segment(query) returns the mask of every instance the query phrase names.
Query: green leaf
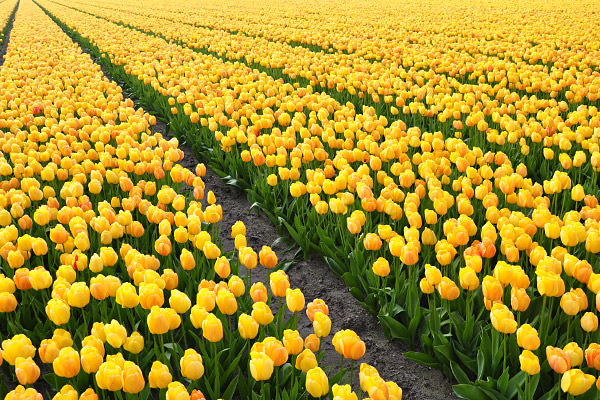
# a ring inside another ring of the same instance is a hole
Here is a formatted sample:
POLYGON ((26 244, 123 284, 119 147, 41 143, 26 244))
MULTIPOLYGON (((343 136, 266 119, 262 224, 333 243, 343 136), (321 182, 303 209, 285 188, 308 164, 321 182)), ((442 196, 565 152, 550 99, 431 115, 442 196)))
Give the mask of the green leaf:
POLYGON ((483 400, 488 398, 482 390, 478 387, 474 385, 470 384, 459 384, 453 386, 453 390, 457 396, 463 399, 470 400, 483 400))
POLYGON ((520 372, 513 376, 510 380, 508 384, 508 389, 505 391, 508 398, 512 398, 516 395, 518 390, 523 386, 527 378, 527 374, 523 371, 520 371, 520 372))
POLYGON ((409 351, 402 354, 407 358, 421 364, 432 367, 439 368, 439 362, 435 358, 428 354, 414 351, 409 351))
POLYGON ((470 380, 467 375, 464 371, 459 365, 458 363, 451 361, 450 362, 450 367, 454 376, 459 383, 466 384, 470 382, 470 380))
POLYGON ((498 377, 497 385, 499 389, 502 393, 506 393, 508 389, 509 379, 509 374, 508 369, 505 369, 499 379, 498 377))
POLYGON ((409 332, 405 325, 404 325, 390 316, 381 316, 377 316, 386 331, 390 334, 392 338, 397 338, 405 341, 409 341, 409 332))

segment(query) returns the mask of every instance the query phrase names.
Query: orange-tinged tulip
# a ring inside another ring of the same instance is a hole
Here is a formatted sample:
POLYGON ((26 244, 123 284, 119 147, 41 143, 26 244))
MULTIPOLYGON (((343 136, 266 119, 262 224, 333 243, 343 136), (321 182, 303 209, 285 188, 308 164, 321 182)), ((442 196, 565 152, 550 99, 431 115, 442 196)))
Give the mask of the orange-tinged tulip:
POLYGON ((60 350, 58 357, 53 361, 53 368, 56 375, 67 378, 71 378, 77 375, 81 369, 79 353, 71 347, 65 347, 60 350))
POLYGON ((15 373, 20 384, 23 385, 27 385, 32 384, 36 382, 40 375, 40 370, 36 363, 32 359, 31 357, 24 358, 22 357, 18 357, 15 361, 15 373))
POLYGON ((562 350, 569 356, 570 360, 570 367, 576 367, 582 364, 584 356, 583 350, 579 346, 576 342, 571 342, 566 345, 562 350))
POLYGON ((552 369, 556 372, 560 374, 564 373, 571 368, 571 360, 568 354, 560 348, 556 348, 551 346, 546 346, 546 356, 549 364, 552 369))
POLYGON ((519 346, 527 350, 537 350, 540 345, 540 341, 537 330, 528 324, 523 324, 517 331, 517 342, 519 346))

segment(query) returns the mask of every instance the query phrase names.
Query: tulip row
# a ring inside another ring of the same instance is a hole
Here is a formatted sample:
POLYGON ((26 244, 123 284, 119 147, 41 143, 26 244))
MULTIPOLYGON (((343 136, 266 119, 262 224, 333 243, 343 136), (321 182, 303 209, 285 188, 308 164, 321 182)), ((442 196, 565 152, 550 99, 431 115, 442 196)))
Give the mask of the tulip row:
POLYGON ((227 63, 144 34, 44 0, 42 4, 71 30, 72 34, 104 60, 107 67, 129 85, 182 135, 186 135, 198 151, 212 158, 236 180, 252 186, 251 192, 260 207, 283 225, 306 250, 317 249, 371 311, 377 314, 389 334, 409 341, 420 339, 425 353, 408 353, 409 357, 441 368, 460 383, 454 390, 465 398, 552 398, 560 388, 572 394, 586 393, 593 382, 591 373, 598 327, 596 313, 587 311, 600 291, 599 277, 594 270, 600 250, 600 208, 598 204, 598 141, 595 124, 596 108, 591 105, 576 132, 565 126, 557 127, 563 135, 531 136, 533 151, 527 165, 516 161, 484 140, 483 149, 443 132, 429 133, 395 120, 388 128, 386 118, 367 108, 357 115, 353 107, 311 95, 311 88, 291 87, 237 63, 227 63), (560 168, 552 158, 554 145, 573 160, 560 168), (534 351, 546 345, 546 361, 540 362, 534 351), (576 354, 561 365, 555 354, 576 354), (590 358, 585 369, 575 369, 582 364, 584 349, 590 358), (150 53, 162 52, 160 59, 181 60, 165 62, 151 58, 150 53), (204 71, 196 66, 209 60, 212 69, 204 71), (568 136, 582 151, 560 141, 568 136), (552 369, 564 377, 546 373, 552 369))
MULTIPOLYGON (((561 151, 559 160, 564 169, 570 169, 578 162, 572 158, 577 150, 585 152, 572 137, 571 131, 590 136, 593 128, 599 125, 594 106, 588 113, 588 105, 597 105, 596 86, 592 71, 584 63, 575 73, 565 72, 558 62, 549 69, 536 64, 508 62, 496 56, 472 56, 467 52, 457 53, 467 59, 451 60, 461 70, 471 69, 470 74, 450 73, 446 70, 449 60, 433 58, 431 63, 412 63, 403 67, 369 59, 357 54, 316 53, 302 47, 211 29, 201 28, 153 15, 82 4, 80 8, 105 19, 161 36, 167 40, 181 43, 193 49, 231 60, 241 60, 276 77, 282 76, 291 83, 310 84, 313 90, 323 90, 342 103, 350 101, 359 106, 374 106, 378 114, 393 119, 402 112, 407 122, 433 130, 452 128, 459 131, 458 135, 473 136, 472 144, 484 147, 481 138, 487 139, 486 147, 507 152, 513 162, 521 162, 544 141, 544 147, 558 146, 561 151), (488 75, 489 68, 500 71, 503 76, 488 75), (518 70, 518 74, 508 75, 511 70, 518 70), (555 134, 551 141, 545 136, 555 134), (525 117, 535 114, 535 119, 525 117), (508 151, 504 146, 508 142, 508 151)), ((530 166, 536 175, 548 180, 553 163, 541 160, 530 166)), ((428 48, 418 47, 410 50, 420 57, 428 48)), ((593 156, 593 164, 600 165, 600 154, 593 156)), ((588 157, 597 152, 597 148, 591 148, 588 157)), ((547 158, 554 159, 554 150, 550 151, 547 158)))
POLYGON ((14 16, 14 14, 16 11, 17 0, 9 0, 7 1, 0 2, 0 46, 4 45, 4 40, 9 27, 9 22, 14 16))
MULTIPOLYGON (((278 267, 277 255, 266 245, 258 253, 246 245, 245 226, 240 221, 231 228, 237 251, 225 254, 219 244, 219 223, 224 212, 211 191, 205 194, 204 165, 199 164, 193 172, 177 164, 184 157, 176 139, 167 140, 150 129, 157 119, 132 105, 133 101, 123 96, 121 88, 104 76, 100 68, 32 2, 23 0, 18 7, 5 62, 0 71, 2 85, 0 146, 4 155, 0 159, 0 272, 0 367, 5 378, 17 387, 6 393, 6 399, 40 399, 38 381, 41 375, 56 393, 54 399, 95 399, 138 395, 144 398, 157 395, 171 399, 234 398, 300 398, 329 396, 356 400, 352 385, 355 364, 366 352, 365 343, 352 331, 338 331, 331 339, 343 362, 340 368, 322 365, 321 341, 330 336, 331 322, 327 305, 319 298, 306 305, 302 291, 290 288, 290 278, 278 267), (252 278, 251 271, 259 265, 272 270, 268 287, 252 278), (305 311, 315 331, 303 338, 297 329, 301 311, 305 311), (43 373, 40 364, 51 364, 52 372, 43 373), (342 367, 344 358, 351 360, 351 367, 342 367)), ((384 381, 373 367, 362 364, 359 373, 361 390, 372 396, 400 399, 403 391, 394 383, 384 381)))

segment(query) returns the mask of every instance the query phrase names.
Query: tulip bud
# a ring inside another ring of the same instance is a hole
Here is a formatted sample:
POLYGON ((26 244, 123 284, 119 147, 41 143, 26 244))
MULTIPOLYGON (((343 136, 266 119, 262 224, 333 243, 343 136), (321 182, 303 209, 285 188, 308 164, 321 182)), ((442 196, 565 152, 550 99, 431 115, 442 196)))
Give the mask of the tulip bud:
POLYGON ((256 320, 247 314, 244 313, 239 316, 238 323, 238 329, 240 336, 244 339, 254 339, 258 333, 259 325, 256 320))
POLYGON ((546 356, 549 364, 552 369, 556 372, 560 374, 564 373, 571 368, 571 360, 569 356, 566 352, 559 348, 557 348, 550 346, 546 346, 546 356))
POLYGON ((521 370, 526 372, 527 374, 532 375, 538 374, 540 371, 540 365, 538 357, 529 350, 524 350, 519 357, 520 364, 521 370))
POLYGON ((203 337, 212 342, 216 342, 220 341, 223 337, 223 328, 221 320, 211 313, 209 313, 202 323, 203 337))
POLYGON ((36 363, 32 359, 31 357, 24 358, 22 357, 18 357, 15 361, 15 373, 20 384, 23 385, 27 385, 32 384, 36 382, 40 375, 40 370, 36 363))
POLYGON ((329 335, 331 328, 331 321, 329 317, 320 311, 317 311, 314 316, 313 324, 313 328, 315 333, 318 337, 326 337, 329 335))
POLYGON ((196 351, 192 349, 187 349, 184 354, 184 355, 180 360, 180 365, 182 376, 191 380, 199 379, 203 376, 204 372, 204 366, 202 361, 202 357, 196 351))
POLYGON ((303 294, 300 289, 292 289, 294 290, 288 288, 286 291, 286 304, 290 312, 292 313, 301 311, 304 307, 305 303, 305 299, 303 294))
POLYGON ((172 381, 172 376, 167 366, 163 364, 159 361, 154 361, 151 368, 148 379, 151 388, 158 388, 163 389, 167 387, 172 381))
POLYGON ((53 361, 53 368, 56 375, 67 378, 71 378, 77 375, 81 369, 79 353, 71 347, 65 347, 60 350, 58 357, 53 361))
POLYGON ((97 385, 101 389, 112 391, 116 391, 121 390, 123 386, 122 377, 122 369, 119 365, 112 361, 107 361, 101 364, 95 376, 97 385))
POLYGON ((523 324, 517 331, 517 342, 519 346, 527 350, 537 350, 540 345, 540 341, 537 330, 528 324, 523 324))
POLYGON ((327 377, 324 371, 319 367, 315 367, 306 372, 306 389, 313 397, 318 398, 325 395, 329 392, 329 382, 327 377))
POLYGON ((252 310, 251 314, 254 319, 261 325, 267 325, 273 321, 274 317, 271 310, 267 304, 263 302, 257 302, 252 305, 252 310))
POLYGON ((598 328, 598 317, 594 314, 591 312, 586 312, 581 318, 580 323, 583 330, 587 332, 595 332, 598 328))
POLYGON ((274 363, 272 359, 268 357, 265 353, 259 352, 250 352, 250 362, 249 364, 252 377, 257 381, 262 381, 270 379, 274 369, 274 363))

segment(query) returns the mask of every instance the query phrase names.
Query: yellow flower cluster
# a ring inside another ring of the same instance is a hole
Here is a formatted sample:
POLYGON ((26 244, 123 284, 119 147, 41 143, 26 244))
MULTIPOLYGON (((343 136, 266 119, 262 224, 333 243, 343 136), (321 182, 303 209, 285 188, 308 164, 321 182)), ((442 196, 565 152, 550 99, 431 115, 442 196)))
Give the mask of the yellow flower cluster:
MULTIPOLYGON (((176 139, 169 140, 151 130, 157 119, 137 108, 117 84, 106 78, 98 65, 30 0, 20 1, 4 64, 0 70, 0 255, 2 259, 0 278, 0 363, 7 361, 16 387, 5 399, 42 399, 42 395, 32 388, 42 373, 35 354, 43 364, 51 364, 53 378, 48 378, 57 400, 74 398, 97 400, 102 391, 120 391, 149 398, 151 389, 166 389, 166 399, 204 399, 203 391, 214 397, 233 397, 236 386, 220 387, 222 380, 261 380, 286 364, 297 367, 292 379, 300 378, 310 354, 321 374, 305 382, 311 394, 317 378, 320 393, 330 392, 329 380, 317 362, 321 340, 330 335, 331 323, 328 306, 319 298, 305 306, 304 293, 291 287, 289 275, 278 269, 270 274, 269 289, 250 275, 239 277, 241 266, 250 271, 259 265, 272 270, 278 266, 277 254, 266 245, 258 253, 246 245, 244 223, 236 222, 231 231, 238 253, 224 256, 217 231, 224 212, 211 190, 205 194, 204 164, 191 171, 178 164, 184 158, 176 139), (298 330, 298 313, 306 309, 306 317, 313 323, 314 333, 302 338, 298 330), (274 316, 271 306, 275 297, 281 304, 274 316), (294 317, 285 319, 283 300, 294 317), (179 343, 190 344, 184 352, 179 343)), ((365 353, 365 344, 354 331, 342 331, 333 338, 343 357, 359 360, 365 353)), ((292 384, 287 380, 275 389, 284 393, 292 384)), ((347 396, 356 396, 351 387, 346 388, 347 396)), ((253 387, 248 381, 239 387, 253 387)))
MULTIPOLYGON (((289 233, 306 248, 321 250, 352 288, 398 337, 416 336, 423 325, 432 338, 422 344, 458 380, 485 373, 501 382, 504 371, 534 375, 540 372, 539 352, 545 348, 549 365, 561 375, 561 389, 575 395, 588 391, 595 379, 566 353, 584 352, 592 369, 599 318, 589 308, 593 300, 600 313, 600 276, 596 268, 600 251, 600 214, 598 182, 600 171, 599 40, 596 22, 583 23, 577 14, 591 5, 584 1, 566 10, 557 1, 510 4, 505 8, 477 1, 468 4, 454 0, 446 6, 421 2, 409 5, 375 1, 371 10, 348 12, 349 5, 314 5, 325 22, 307 26, 297 12, 307 6, 294 1, 275 7, 266 22, 264 6, 245 1, 228 5, 240 15, 205 4, 192 12, 180 0, 166 6, 150 0, 148 10, 140 11, 138 5, 111 2, 98 6, 87 1, 70 4, 40 0, 42 6, 101 53, 110 67, 122 72, 139 94, 156 102, 158 111, 194 143, 211 149, 213 156, 245 179, 267 212, 286 222, 289 233), (514 333, 522 354, 511 358, 505 347, 514 333), (395 30, 398 21, 421 28, 395 30), (495 366, 503 356, 503 370, 495 366)), ((199 288, 194 307, 188 293, 177 291, 177 275, 171 267, 157 272, 163 258, 184 247, 203 254, 202 263, 224 280, 237 268, 223 256, 214 238, 202 226, 219 222, 223 212, 208 193, 206 207, 188 200, 170 185, 162 187, 107 172, 104 179, 129 197, 98 204, 98 215, 52 212, 52 204, 38 213, 36 221, 57 220, 49 234, 62 253, 83 252, 77 260, 64 257, 64 265, 81 262, 97 273, 123 262, 134 284, 122 290, 119 303, 150 310, 147 322, 154 334, 168 334, 182 324, 180 315, 190 311, 192 325, 211 343, 220 342, 228 331, 215 313, 238 316, 239 337, 255 340, 261 328, 279 320, 269 308, 265 285, 251 287, 252 308, 241 305, 241 278, 199 288), (141 238, 152 231, 154 251, 144 251, 138 242, 120 247, 120 255, 105 248, 125 235, 141 238), (100 236, 99 242, 86 239, 87 224, 100 236), (83 253, 101 247, 88 261, 83 253), (145 216, 142 223, 134 218, 135 209, 145 216), (138 199, 156 196, 155 203, 138 199), (168 295, 170 308, 162 308, 168 295)), ((20 270, 30 249, 39 257, 47 252, 40 234, 23 239, 9 221, 26 209, 16 198, 52 198, 52 192, 24 179, 6 203, 3 255, 15 271, 15 287, 45 288, 53 283, 43 269, 20 270)), ((128 142, 118 149, 106 150, 112 132, 91 132, 111 157, 101 165, 139 173, 192 186, 196 201, 205 198, 200 171, 184 171, 175 165, 181 155, 166 142, 158 140, 160 155, 131 151, 128 142)), ((314 361, 314 349, 301 350, 293 331, 259 338, 250 352, 250 371, 255 380, 271 379, 273 370, 298 350, 295 366, 306 373, 308 392, 321 397, 327 379, 314 361)), ((246 246, 243 227, 233 230, 239 264, 250 271, 259 264, 272 269, 278 258, 268 247, 258 252, 246 246)), ((302 310, 305 301, 290 288, 288 276, 278 271, 270 275, 271 294, 285 300, 291 312, 302 310)), ((88 305, 91 287, 75 284, 54 290, 69 308, 88 305)), ((317 340, 330 334, 331 322, 326 308, 315 302, 308 313, 317 340)), ((333 345, 346 359, 361 356, 364 344, 355 335, 338 333, 333 345)), ((122 284, 97 276, 92 297, 104 299, 122 284)), ((38 168, 42 180, 61 179, 72 166, 55 163, 56 169, 38 168)), ((57 192, 66 200, 81 193, 84 184, 74 177, 57 192)), ((193 274, 200 269, 191 251, 179 251, 182 269, 193 274)), ((391 392, 383 380, 371 378, 368 393, 391 392)), ((0 166, 2 175, 30 178, 26 169, 0 166)), ((54 320, 67 322, 69 309, 54 302, 54 320)), ((88 188, 105 190, 101 178, 88 188)), ((5 309, 15 308, 11 297, 5 309)))

